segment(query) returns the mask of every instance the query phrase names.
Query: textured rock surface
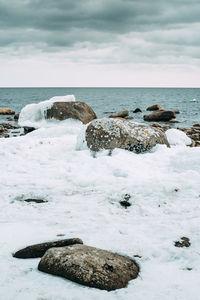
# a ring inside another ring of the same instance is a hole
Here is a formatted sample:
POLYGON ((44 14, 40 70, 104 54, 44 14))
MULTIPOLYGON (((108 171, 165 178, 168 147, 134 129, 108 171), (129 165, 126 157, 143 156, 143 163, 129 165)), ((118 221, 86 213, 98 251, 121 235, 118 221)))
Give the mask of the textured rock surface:
POLYGON ((54 118, 58 120, 64 120, 70 118, 79 120, 83 123, 86 124, 93 120, 94 119, 96 119, 96 115, 92 108, 87 105, 86 103, 76 101, 78 102, 55 102, 51 108, 46 111, 46 115, 47 119, 54 118))
POLYGON ((171 119, 175 119, 176 116, 175 115, 174 111, 159 110, 157 111, 156 111, 148 115, 144 115, 144 117, 143 117, 145 121, 170 121, 171 119))
POLYGON ((83 244, 82 240, 77 238, 73 238, 71 239, 67 239, 49 242, 42 243, 29 246, 18 251, 14 254, 13 255, 14 257, 19 258, 33 258, 42 257, 48 249, 52 248, 53 247, 62 247, 71 245, 76 244, 83 244))
POLYGON ((104 119, 95 120, 91 122, 88 126, 86 130, 86 138, 87 146, 93 151, 98 151, 101 149, 109 149, 120 148, 138 153, 144 152, 149 150, 157 144, 165 144, 169 146, 166 136, 163 130, 149 126, 145 124, 138 124, 129 122, 129 121, 117 119, 112 119, 102 118, 104 119))
POLYGON ((83 245, 75 245, 71 246, 58 248, 52 248, 48 250, 42 258, 37 269, 44 272, 64 277, 75 282, 92 287, 107 290, 109 291, 125 287, 130 280, 137 277, 139 270, 138 266, 133 259, 115 254, 111 252, 83 245))
POLYGON ((7 108, 0 108, 0 114, 5 115, 12 115, 16 113, 12 110, 7 108))

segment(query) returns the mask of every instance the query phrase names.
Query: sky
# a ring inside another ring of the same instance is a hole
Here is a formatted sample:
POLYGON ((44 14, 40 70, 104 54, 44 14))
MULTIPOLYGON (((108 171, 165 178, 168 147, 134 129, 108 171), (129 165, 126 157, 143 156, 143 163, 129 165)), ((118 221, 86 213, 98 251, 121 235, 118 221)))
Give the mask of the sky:
POLYGON ((33 87, 41 86, 53 87, 57 86, 70 87, 170 87, 200 87, 200 0, 194 0, 49 0, 0 0, 0 87, 16 86, 33 87))

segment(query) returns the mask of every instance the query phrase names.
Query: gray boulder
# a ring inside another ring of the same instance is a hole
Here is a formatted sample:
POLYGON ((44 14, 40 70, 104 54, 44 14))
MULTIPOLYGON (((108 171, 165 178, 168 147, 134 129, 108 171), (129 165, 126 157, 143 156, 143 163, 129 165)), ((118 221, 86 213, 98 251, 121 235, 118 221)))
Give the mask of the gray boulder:
POLYGON ((54 102, 54 103, 51 108, 46 111, 46 117, 47 119, 54 118, 58 120, 64 120, 70 118, 80 120, 83 124, 87 124, 88 123, 94 119, 96 119, 96 115, 92 108, 90 107, 85 103, 76 101, 77 102, 54 102))
POLYGON ((49 242, 42 243, 29 246, 20 250, 13 254, 13 257, 20 258, 33 258, 42 257, 48 249, 52 248, 53 247, 62 247, 71 245, 76 244, 83 244, 83 242, 81 239, 77 238, 73 238, 71 239, 67 239, 49 242))
POLYGON ((175 119, 176 117, 174 111, 159 110, 154 112, 149 115, 144 115, 143 119, 146 121, 170 121, 171 119, 175 119))
POLYGON ((105 118, 101 119, 93 120, 87 127, 85 136, 88 147, 93 151, 98 151, 102 149, 110 149, 119 148, 135 152, 136 153, 141 153, 149 150, 157 144, 165 144, 169 146, 166 136, 163 130, 158 128, 154 128, 145 124, 132 123, 126 120, 116 119, 110 119, 105 118))
POLYGON ((87 286, 109 291, 125 287, 131 279, 135 279, 138 275, 139 271, 139 267, 133 259, 110 252, 92 247, 81 245, 74 245, 72 246, 57 248, 52 248, 48 250, 42 258, 38 266, 39 270, 50 274, 57 275, 87 286))

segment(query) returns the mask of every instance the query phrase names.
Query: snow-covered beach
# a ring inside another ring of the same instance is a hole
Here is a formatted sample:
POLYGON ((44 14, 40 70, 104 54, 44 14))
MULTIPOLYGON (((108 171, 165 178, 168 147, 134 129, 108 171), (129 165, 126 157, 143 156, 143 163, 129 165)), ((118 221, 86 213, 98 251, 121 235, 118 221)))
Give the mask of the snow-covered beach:
MULTIPOLYGON (((5 299, 80 299, 147 299, 188 299, 195 300, 199 299, 200 244, 199 223, 200 179, 200 147, 192 148, 186 146, 187 142, 176 130, 168 133, 168 140, 171 144, 171 148, 159 144, 149 152, 142 154, 137 154, 121 149, 115 149, 110 157, 107 150, 100 151, 95 158, 81 141, 85 125, 75 120, 40 122, 35 110, 31 110, 33 114, 28 116, 29 122, 38 122, 38 129, 24 136, 0 140, 0 163, 1 169, 0 178, 1 197, 0 204, 1 223, 0 238, 0 263, 1 269, 0 298, 5 299), (140 266, 140 276, 135 280, 130 281, 126 288, 110 292, 102 291, 83 286, 61 278, 42 273, 37 270, 39 259, 21 260, 12 257, 13 252, 28 245, 45 241, 59 239, 59 236, 81 238, 86 245, 97 247, 135 258, 140 266), (176 248, 173 243, 184 236, 188 237, 192 245, 188 248, 176 248), (126 209, 118 203, 126 193, 130 194, 131 206, 126 209), (48 201, 40 204, 23 202, 28 198, 39 198, 48 201)), ((20 121, 22 125, 27 116, 26 113, 20 121)))

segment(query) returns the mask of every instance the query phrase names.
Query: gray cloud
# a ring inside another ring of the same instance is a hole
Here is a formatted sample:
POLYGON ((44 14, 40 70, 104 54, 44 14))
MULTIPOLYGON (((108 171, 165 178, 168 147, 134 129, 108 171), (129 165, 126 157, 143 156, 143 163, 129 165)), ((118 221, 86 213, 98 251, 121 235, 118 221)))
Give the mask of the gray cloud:
POLYGON ((199 52, 200 40, 198 36, 200 27, 199 17, 200 9, 200 5, 199 1, 193 0, 171 0, 167 1, 163 0, 83 0, 12 0, 12 2, 5 0, 0 0, 0 44, 1 52, 15 49, 30 47, 32 52, 36 51, 47 52, 63 52, 68 53, 68 59, 75 57, 79 54, 79 59, 101 62, 105 62, 112 61, 113 63, 134 62, 160 62, 165 59, 170 63, 176 57, 178 61, 186 61, 185 57, 195 58, 199 59, 199 52), (97 51, 98 49, 102 49, 101 54, 97 51), (184 59, 178 59, 181 55, 184 59))

